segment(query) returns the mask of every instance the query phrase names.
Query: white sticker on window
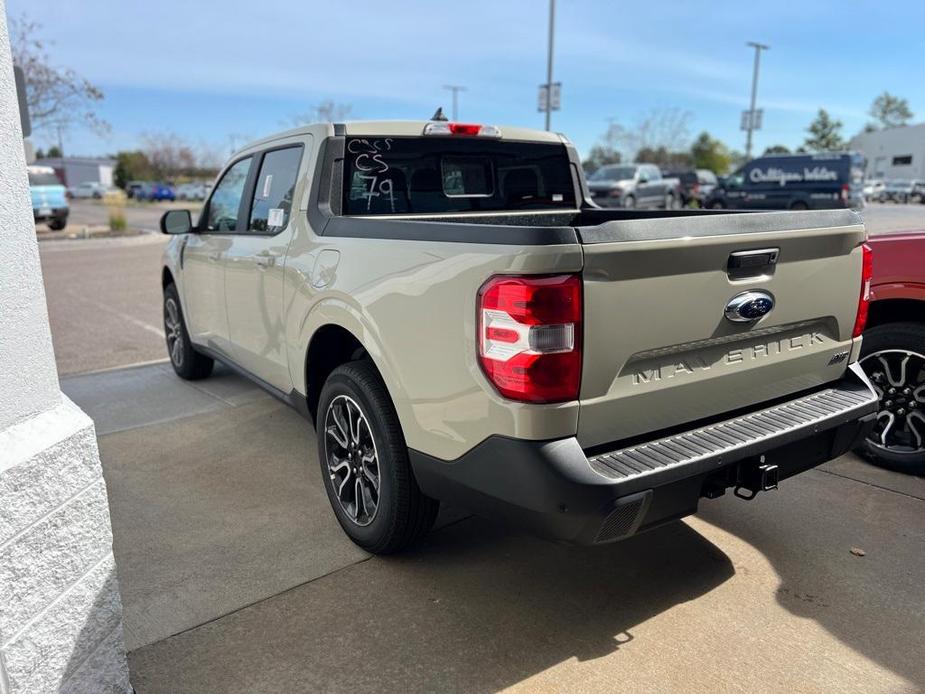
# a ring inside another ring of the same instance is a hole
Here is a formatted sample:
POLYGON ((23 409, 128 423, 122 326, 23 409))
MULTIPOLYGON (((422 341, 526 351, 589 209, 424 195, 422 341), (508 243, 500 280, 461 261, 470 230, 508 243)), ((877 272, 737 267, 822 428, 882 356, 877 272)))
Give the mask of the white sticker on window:
POLYGON ((271 227, 281 227, 284 223, 284 210, 281 208, 273 208, 268 211, 267 225, 271 227))
POLYGON ((563 199, 563 194, 559 193, 556 193, 552 194, 552 201, 555 202, 561 202, 563 199))
POLYGON ((268 174, 265 178, 262 191, 262 198, 268 198, 270 194, 271 185, 272 181, 272 174, 268 174))

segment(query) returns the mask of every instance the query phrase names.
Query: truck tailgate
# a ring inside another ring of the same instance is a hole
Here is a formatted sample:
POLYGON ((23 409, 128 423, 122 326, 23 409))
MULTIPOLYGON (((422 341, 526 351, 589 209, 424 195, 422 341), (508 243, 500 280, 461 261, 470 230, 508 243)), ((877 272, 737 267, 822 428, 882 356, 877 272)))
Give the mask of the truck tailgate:
POLYGON ((855 212, 838 211, 729 214, 616 221, 578 229, 584 249, 584 356, 578 438, 584 448, 656 432, 803 391, 840 378, 848 364, 860 288, 864 227, 855 212), (733 322, 724 315, 732 297, 751 290, 765 291, 773 301, 773 310, 753 322, 733 322))

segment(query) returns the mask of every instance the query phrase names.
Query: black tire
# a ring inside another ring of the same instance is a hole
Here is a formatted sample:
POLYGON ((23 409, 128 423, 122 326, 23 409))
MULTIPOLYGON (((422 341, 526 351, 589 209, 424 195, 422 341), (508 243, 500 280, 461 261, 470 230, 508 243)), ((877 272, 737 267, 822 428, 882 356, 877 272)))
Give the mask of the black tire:
POLYGON ((66 226, 67 222, 67 218, 55 218, 48 221, 47 224, 49 228, 54 231, 58 231, 63 230, 66 226))
POLYGON ((725 204, 718 200, 716 200, 709 203, 708 208, 715 210, 721 210, 726 208, 725 204))
POLYGON ((667 210, 677 209, 681 206, 676 204, 676 196, 670 193, 665 195, 664 208, 667 210))
POLYGON ((628 194, 623 200, 623 207, 627 209, 635 209, 636 205, 636 197, 632 194, 628 194))
POLYGON ((391 554, 406 548, 424 536, 434 524, 440 503, 424 495, 414 479, 402 430, 385 385, 372 362, 363 360, 341 365, 330 374, 321 391, 317 414, 317 435, 319 460, 328 497, 340 525, 353 542, 372 554, 391 554), (351 409, 351 403, 357 407, 358 417, 351 420, 349 437, 338 424, 337 410, 351 409), (363 497, 363 513, 358 502, 350 503, 350 497, 363 497), (375 466, 365 460, 370 454, 375 455, 375 466), (340 438, 355 447, 351 450, 340 443, 340 438), (356 442, 354 442, 352 421, 356 421, 356 442), (375 490, 374 481, 377 476, 379 487, 375 490), (334 483, 342 490, 340 497, 334 483), (374 503, 376 507, 371 511, 367 508, 374 503), (363 491, 357 494, 357 485, 363 491))
POLYGON ((802 201, 795 201, 790 205, 790 210, 797 211, 803 211, 808 210, 808 204, 802 201))
POLYGON ((198 380, 208 377, 212 372, 214 364, 213 359, 196 351, 190 341, 178 294, 174 284, 169 284, 164 290, 164 301, 163 308, 165 333, 168 353, 173 367, 177 375, 186 380, 198 380))
POLYGON ((925 390, 919 398, 915 398, 915 391, 925 387, 925 324, 909 322, 898 322, 880 325, 865 331, 860 358, 861 366, 881 393, 880 419, 874 432, 862 445, 859 450, 870 461, 880 466, 901 472, 925 476, 925 390), (894 379, 903 376, 904 387, 897 387, 887 376, 881 357, 885 358, 894 379), (881 433, 890 416, 894 417, 895 434, 883 438, 881 433), (905 353, 912 355, 901 370, 900 365, 905 353), (912 391, 912 397, 905 393, 906 388, 912 391), (902 423, 902 428, 896 426, 897 421, 902 423), (899 392, 891 393, 890 387, 899 392), (910 424, 907 417, 914 417, 910 424))

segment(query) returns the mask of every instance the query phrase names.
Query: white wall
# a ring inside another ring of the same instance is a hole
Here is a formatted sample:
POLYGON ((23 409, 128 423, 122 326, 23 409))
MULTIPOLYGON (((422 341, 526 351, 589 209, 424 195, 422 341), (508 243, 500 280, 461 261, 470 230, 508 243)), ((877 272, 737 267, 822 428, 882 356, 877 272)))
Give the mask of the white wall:
POLYGON ((925 179, 925 124, 919 124, 860 134, 851 140, 849 148, 863 153, 867 161, 866 174, 868 178, 898 179, 925 179), (894 158, 912 155, 911 165, 894 165, 894 158))
POLYGON ((45 692, 130 692, 122 632, 121 605, 113 558, 108 504, 92 421, 59 391, 25 169, 24 151, 14 86, 4 0, 0 0, 0 694, 41 694, 45 692))

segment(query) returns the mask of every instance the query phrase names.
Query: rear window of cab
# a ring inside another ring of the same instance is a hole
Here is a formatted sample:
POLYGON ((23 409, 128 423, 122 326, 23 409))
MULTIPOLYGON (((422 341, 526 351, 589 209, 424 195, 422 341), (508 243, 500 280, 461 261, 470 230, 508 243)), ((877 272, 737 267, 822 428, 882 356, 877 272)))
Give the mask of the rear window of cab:
POLYGON ((552 143, 537 143, 482 139, 475 137, 412 137, 366 138, 352 137, 345 140, 345 178, 343 208, 346 215, 429 214, 575 208, 576 200, 570 162, 564 145, 552 143))

